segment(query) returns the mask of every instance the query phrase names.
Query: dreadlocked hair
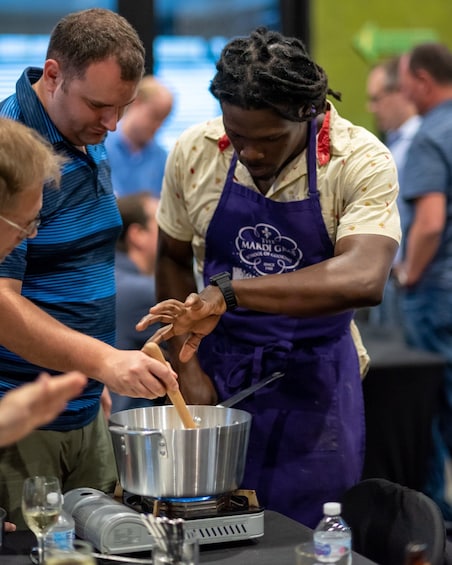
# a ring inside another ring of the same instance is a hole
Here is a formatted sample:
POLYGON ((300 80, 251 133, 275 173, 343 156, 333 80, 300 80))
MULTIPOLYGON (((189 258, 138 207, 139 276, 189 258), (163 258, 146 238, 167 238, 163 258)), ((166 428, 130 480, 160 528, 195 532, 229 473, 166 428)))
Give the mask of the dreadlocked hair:
POLYGON ((270 108, 289 121, 308 121, 326 110, 326 96, 329 94, 340 101, 342 95, 329 89, 327 76, 324 70, 311 59, 302 41, 296 38, 286 37, 277 32, 269 30, 260 26, 247 37, 233 39, 223 49, 216 66, 217 71, 210 85, 210 91, 220 102, 225 102, 246 109, 259 109, 270 108))

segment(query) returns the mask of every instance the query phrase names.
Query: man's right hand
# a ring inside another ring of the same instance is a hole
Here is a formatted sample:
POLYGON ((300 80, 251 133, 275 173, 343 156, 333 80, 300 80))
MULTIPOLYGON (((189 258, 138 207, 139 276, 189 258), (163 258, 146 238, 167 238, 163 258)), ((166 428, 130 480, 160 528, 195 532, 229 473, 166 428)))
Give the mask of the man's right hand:
POLYGON ((102 368, 95 377, 108 386, 109 390, 122 395, 152 399, 165 396, 168 390, 174 391, 178 390, 177 376, 169 364, 150 357, 141 351, 133 350, 120 350, 113 348, 109 348, 108 355, 104 358, 102 368))

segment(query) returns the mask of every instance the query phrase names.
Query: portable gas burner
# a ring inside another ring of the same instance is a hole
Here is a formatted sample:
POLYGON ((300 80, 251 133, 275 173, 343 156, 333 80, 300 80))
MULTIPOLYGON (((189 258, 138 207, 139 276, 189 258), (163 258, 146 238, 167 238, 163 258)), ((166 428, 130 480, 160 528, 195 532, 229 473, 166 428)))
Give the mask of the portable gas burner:
POLYGON ((200 544, 206 544, 255 539, 264 535, 264 509, 259 506, 255 491, 249 490, 238 490, 231 493, 214 496, 191 498, 175 498, 157 499, 124 493, 124 503, 140 512, 149 513, 170 518, 181 518, 185 520, 187 532, 196 533, 200 544))
POLYGON ((254 491, 246 490, 239 490, 232 493, 209 497, 156 499, 124 492, 122 503, 99 491, 88 488, 79 488, 66 492, 64 500, 64 507, 74 518, 76 536, 91 542, 101 552, 107 554, 115 554, 141 552, 152 549, 154 540, 140 519, 139 513, 153 514, 170 518, 181 518, 186 521, 185 528, 189 536, 197 535, 200 544, 214 544, 258 539, 264 535, 264 510, 259 505, 254 491))

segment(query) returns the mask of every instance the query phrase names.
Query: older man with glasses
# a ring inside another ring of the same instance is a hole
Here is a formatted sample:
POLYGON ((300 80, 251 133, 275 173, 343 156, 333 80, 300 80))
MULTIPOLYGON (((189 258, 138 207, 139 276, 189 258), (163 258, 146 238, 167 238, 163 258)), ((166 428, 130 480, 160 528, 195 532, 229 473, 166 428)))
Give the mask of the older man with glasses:
MULTIPOLYGON (((0 118, 0 220, 0 261, 4 259, 12 249, 24 239, 35 236, 40 222, 39 213, 41 207, 44 181, 51 178, 57 183, 60 175, 59 170, 62 159, 54 153, 51 147, 32 130, 21 124, 8 119, 0 118)), ((17 388, 4 395, 0 403, 0 446, 14 443, 25 436, 35 428, 45 424, 54 419, 64 408, 69 399, 80 394, 87 381, 85 376, 77 372, 56 377, 51 377, 47 374, 43 373, 33 382, 17 388)), ((6 522, 6 531, 16 529, 12 523, 6 522)))
MULTIPOLYGON (((373 67, 368 76, 367 85, 368 109, 374 116, 377 127, 393 157, 397 168, 400 190, 397 202, 401 219, 406 213, 403 196, 404 186, 404 177, 403 173, 407 152, 413 138, 419 127, 421 120, 414 105, 399 88, 398 70, 400 57, 396 56, 382 61, 373 67)), ((403 317, 400 305, 400 289, 391 277, 386 284, 384 298, 381 304, 368 310, 369 322, 374 325, 388 325, 396 327, 403 327, 403 317)), ((400 260, 400 250, 394 261, 395 265, 400 260)))
POLYGON ((38 228, 41 222, 41 220, 39 216, 30 221, 25 227, 21 227, 20 225, 13 221, 1 215, 0 214, 0 219, 18 231, 21 235, 20 240, 27 238, 31 238, 35 236, 38 228))

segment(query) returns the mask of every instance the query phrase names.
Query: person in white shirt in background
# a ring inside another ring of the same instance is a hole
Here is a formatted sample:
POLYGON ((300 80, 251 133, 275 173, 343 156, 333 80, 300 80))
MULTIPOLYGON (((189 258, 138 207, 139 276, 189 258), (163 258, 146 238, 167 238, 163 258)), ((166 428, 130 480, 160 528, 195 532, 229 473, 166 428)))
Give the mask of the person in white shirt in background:
MULTIPOLYGON (((403 185, 403 173, 407 152, 413 138, 419 127, 421 120, 414 105, 399 88, 398 72, 400 57, 396 56, 380 62, 373 67, 368 75, 367 86, 368 109, 374 116, 377 128, 391 152, 397 167, 400 189, 397 203, 401 219, 404 214, 403 185)), ((372 325, 399 326, 404 322, 399 304, 398 289, 394 279, 390 277, 386 286, 384 299, 380 305, 368 310, 368 320, 372 325)), ((398 250, 394 263, 398 264, 402 246, 398 250)))

